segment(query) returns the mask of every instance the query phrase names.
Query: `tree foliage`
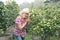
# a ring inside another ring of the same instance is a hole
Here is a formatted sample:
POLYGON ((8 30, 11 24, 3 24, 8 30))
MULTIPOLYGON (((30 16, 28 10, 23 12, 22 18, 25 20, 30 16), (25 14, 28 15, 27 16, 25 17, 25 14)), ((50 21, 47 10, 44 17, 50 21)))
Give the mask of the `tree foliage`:
POLYGON ((44 5, 46 6, 43 8, 31 8, 31 14, 30 12, 31 21, 29 26, 31 26, 27 29, 29 29, 29 32, 31 32, 36 35, 42 35, 40 36, 50 35, 50 36, 54 35, 56 31, 60 29, 60 4, 59 6, 60 3, 58 3, 54 6, 52 6, 48 3, 44 5))
POLYGON ((1 29, 5 32, 6 31, 8 27, 12 26, 14 23, 14 21, 17 16, 20 9, 20 7, 14 2, 16 1, 9 1, 11 2, 7 2, 6 5, 2 2, 0 2, 0 29, 1 29))

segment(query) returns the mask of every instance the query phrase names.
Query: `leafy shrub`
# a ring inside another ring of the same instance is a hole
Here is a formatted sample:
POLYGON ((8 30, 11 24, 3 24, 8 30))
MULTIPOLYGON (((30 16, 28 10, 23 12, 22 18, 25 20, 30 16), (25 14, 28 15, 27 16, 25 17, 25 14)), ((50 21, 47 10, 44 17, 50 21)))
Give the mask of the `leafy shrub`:
POLYGON ((4 33, 5 33, 8 28, 9 27, 13 25, 14 23, 14 21, 17 16, 20 9, 19 6, 14 2, 16 1, 9 1, 11 2, 7 2, 6 5, 2 2, 0 2, 0 29, 2 29, 4 33))
POLYGON ((46 35, 53 36, 54 35, 56 31, 60 29, 60 4, 59 6, 60 3, 58 3, 54 6, 52 6, 48 3, 46 4, 45 4, 44 8, 31 8, 31 14, 30 12, 31 21, 28 29, 30 33, 37 35, 46 36, 46 35))

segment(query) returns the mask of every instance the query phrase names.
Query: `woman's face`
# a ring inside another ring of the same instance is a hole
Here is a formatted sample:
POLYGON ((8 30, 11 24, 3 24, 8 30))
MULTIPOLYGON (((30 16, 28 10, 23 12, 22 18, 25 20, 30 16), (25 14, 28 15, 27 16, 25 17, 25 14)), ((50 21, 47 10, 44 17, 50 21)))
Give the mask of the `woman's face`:
POLYGON ((22 17, 25 19, 26 19, 30 16, 29 15, 28 13, 24 13, 23 15, 22 13, 22 17))

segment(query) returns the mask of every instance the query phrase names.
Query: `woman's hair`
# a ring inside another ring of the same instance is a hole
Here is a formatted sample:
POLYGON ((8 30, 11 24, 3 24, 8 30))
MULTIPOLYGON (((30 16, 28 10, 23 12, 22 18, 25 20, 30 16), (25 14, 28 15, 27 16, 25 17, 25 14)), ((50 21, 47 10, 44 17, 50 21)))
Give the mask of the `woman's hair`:
POLYGON ((19 15, 22 15, 24 13, 29 13, 29 8, 25 8, 19 12, 19 15))

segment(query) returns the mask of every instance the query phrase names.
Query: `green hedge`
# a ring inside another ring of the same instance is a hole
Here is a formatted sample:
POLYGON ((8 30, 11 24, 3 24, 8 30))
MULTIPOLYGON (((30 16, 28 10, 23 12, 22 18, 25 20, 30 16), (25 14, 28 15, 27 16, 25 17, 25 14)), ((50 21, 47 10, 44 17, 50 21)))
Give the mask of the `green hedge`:
POLYGON ((2 2, 0 0, 0 29, 4 32, 11 26, 14 24, 14 21, 17 16, 20 9, 20 8, 16 3, 15 1, 8 1, 6 4, 6 5, 2 2))
POLYGON ((31 21, 28 29, 30 33, 37 35, 45 36, 46 35, 53 36, 54 35, 56 31, 60 29, 60 7, 59 3, 60 5, 59 1, 58 4, 57 2, 55 6, 50 5, 50 3, 45 3, 45 6, 42 8, 31 8, 30 12, 32 13, 30 13, 31 21))

